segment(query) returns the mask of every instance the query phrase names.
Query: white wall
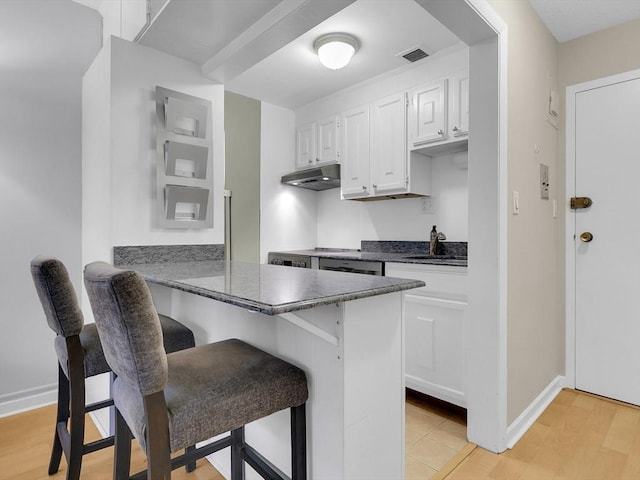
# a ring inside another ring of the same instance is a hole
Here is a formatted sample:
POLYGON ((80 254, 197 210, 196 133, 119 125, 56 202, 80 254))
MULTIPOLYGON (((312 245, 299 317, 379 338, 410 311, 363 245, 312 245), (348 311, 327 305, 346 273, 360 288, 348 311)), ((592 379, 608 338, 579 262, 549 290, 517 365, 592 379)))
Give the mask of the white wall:
POLYGON ((55 255, 66 264, 76 289, 81 286, 81 77, 101 45, 101 19, 96 11, 72 2, 29 1, 4 1, 0 2, 0 174, 0 262, 3 274, 0 280, 0 323, 4 333, 0 338, 0 416, 54 400, 57 378, 57 362, 53 347, 53 333, 48 327, 30 275, 29 262, 37 254, 55 255))
POLYGON ((468 200, 467 169, 459 167, 454 160, 464 160, 466 165, 467 151, 452 155, 446 155, 432 158, 432 193, 430 199, 434 213, 422 214, 423 199, 415 198, 366 202, 341 200, 339 188, 318 193, 318 227, 317 246, 328 248, 360 248, 360 240, 398 240, 427 241, 432 225, 437 225, 438 231, 445 233, 448 241, 466 241, 468 232, 468 200))
POLYGON ((217 85, 201 75, 199 67, 195 64, 112 36, 110 43, 92 65, 85 77, 83 87, 85 117, 83 121, 84 143, 83 173, 84 177, 84 221, 83 228, 84 264, 98 259, 111 261, 111 247, 119 245, 207 244, 224 242, 223 186, 224 182, 224 91, 222 85, 217 85), (155 86, 160 86, 210 100, 213 106, 213 161, 214 228, 210 229, 160 229, 155 226, 156 189, 155 176, 156 153, 155 142, 155 86))
POLYGON ((559 183, 557 145, 558 131, 549 123, 548 104, 550 83, 557 92, 558 66, 558 44, 527 1, 489 0, 491 4, 508 25, 508 192, 518 191, 520 198, 520 214, 508 214, 508 250, 507 353, 508 357, 507 380, 507 424, 512 424, 531 407, 532 402, 564 372, 564 322, 559 309, 562 265, 559 259, 558 239, 564 227, 558 219, 552 217, 552 200, 557 198, 561 209, 565 201, 558 199, 559 183), (550 200, 540 199, 540 163, 548 165, 550 178, 550 200))
POLYGON ((316 192, 280 184, 280 177, 293 170, 295 143, 295 116, 291 110, 262 102, 261 115, 261 166, 260 203, 261 207, 260 218, 260 262, 265 263, 267 259, 267 252, 275 250, 291 250, 312 248, 316 246, 317 229, 316 192))

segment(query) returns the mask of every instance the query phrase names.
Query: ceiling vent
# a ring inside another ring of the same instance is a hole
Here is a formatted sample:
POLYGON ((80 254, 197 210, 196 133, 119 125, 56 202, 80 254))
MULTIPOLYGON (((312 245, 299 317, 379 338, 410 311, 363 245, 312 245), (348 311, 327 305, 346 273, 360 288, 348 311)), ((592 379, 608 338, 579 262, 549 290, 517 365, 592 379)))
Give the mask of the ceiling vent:
POLYGON ((404 58, 408 61, 412 63, 427 57, 429 56, 426 52, 419 48, 418 48, 401 55, 404 58))
POLYGON ((413 63, 427 57, 434 52, 427 48, 422 44, 418 44, 420 45, 415 45, 408 49, 396 54, 397 57, 401 57, 410 62, 413 63))

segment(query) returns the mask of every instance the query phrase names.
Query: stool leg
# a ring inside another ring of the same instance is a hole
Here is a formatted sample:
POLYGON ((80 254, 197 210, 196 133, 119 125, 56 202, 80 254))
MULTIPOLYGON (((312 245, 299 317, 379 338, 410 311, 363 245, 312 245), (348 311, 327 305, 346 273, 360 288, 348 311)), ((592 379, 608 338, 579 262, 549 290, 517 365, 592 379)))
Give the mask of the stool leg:
POLYGON ((306 412, 305 403, 299 406, 291 408, 291 424, 292 470, 292 480, 306 480, 307 476, 306 443, 306 412))
MULTIPOLYGON (((185 465, 185 469, 187 473, 189 473, 195 471, 196 467, 196 460, 193 460, 185 465)), ((185 450, 185 454, 190 452, 196 450, 196 447, 197 446, 193 445, 188 447, 185 450)))
POLYGON ((82 350, 78 337, 67 337, 67 348, 69 356, 68 367, 70 390, 70 420, 69 425, 70 443, 69 452, 67 452, 67 480, 78 480, 80 476, 84 446, 85 414, 85 389, 84 362, 82 350))
POLYGON ((244 433, 244 427, 241 427, 231 432, 232 441, 231 448, 231 480, 244 480, 244 462, 242 456, 242 451, 245 442, 244 433))
POLYGON ((114 480, 129 480, 130 467, 131 445, 132 435, 124 419, 118 410, 115 408, 114 415, 115 444, 114 453, 114 467, 113 476, 114 480))
POLYGON ((58 424, 62 423, 66 426, 69 416, 69 382, 60 364, 58 364, 58 395, 56 421, 54 432, 54 436, 51 456, 47 474, 51 475, 55 474, 59 469, 63 449, 60 437, 58 433, 58 424))

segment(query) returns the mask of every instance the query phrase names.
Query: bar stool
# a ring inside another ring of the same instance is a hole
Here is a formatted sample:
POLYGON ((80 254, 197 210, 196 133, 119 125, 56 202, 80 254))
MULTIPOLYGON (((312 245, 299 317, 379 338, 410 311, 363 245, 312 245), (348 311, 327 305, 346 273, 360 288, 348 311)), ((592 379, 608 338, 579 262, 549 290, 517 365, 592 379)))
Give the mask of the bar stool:
MULTIPOLYGON (((114 445, 114 436, 84 444, 85 413, 112 406, 113 400, 109 399, 85 406, 85 379, 100 374, 112 372, 105 358, 95 323, 84 325, 83 315, 77 300, 76 294, 64 264, 56 258, 38 255, 31 262, 31 272, 36 289, 50 327, 56 334, 54 345, 58 358, 58 395, 56 424, 48 474, 53 475, 58 471, 63 451, 68 462, 66 480, 77 480, 80 476, 83 455, 114 445)), ((168 352, 194 347, 195 343, 193 332, 185 326, 169 317, 160 316, 161 332, 161 341, 168 352)), ((189 471, 195 470, 195 461, 187 465, 189 471)))
MULTIPOLYGON (((292 480, 306 480, 306 434, 305 405, 308 395, 306 376, 301 369, 237 339, 233 339, 166 354, 161 345, 160 323, 145 281, 134 271, 119 270, 103 262, 94 262, 85 267, 84 279, 108 363, 117 375, 113 385, 113 397, 116 408, 116 445, 114 479, 129 479, 131 433, 146 452, 148 465, 147 480, 171 479, 171 471, 194 458, 198 458, 231 446, 231 480, 243 480, 245 461, 265 479, 285 479, 274 466, 245 442, 243 425, 281 410, 291 409, 292 480), (171 460, 170 453, 226 432, 232 432, 221 439, 171 460)), ((145 478, 139 474, 130 478, 145 478)))

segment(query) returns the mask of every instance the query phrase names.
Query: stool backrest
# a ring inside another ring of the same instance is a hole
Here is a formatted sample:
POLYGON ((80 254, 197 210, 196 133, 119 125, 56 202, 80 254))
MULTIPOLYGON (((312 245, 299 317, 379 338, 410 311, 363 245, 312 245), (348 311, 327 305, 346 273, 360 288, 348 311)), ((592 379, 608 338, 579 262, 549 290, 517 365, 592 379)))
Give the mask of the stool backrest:
POLYGON ((44 311, 49 326, 58 335, 69 337, 80 333, 84 325, 83 315, 76 296, 75 290, 71 282, 65 265, 58 259, 38 254, 31 262, 31 272, 35 287, 44 311))
POLYGON ((145 396, 163 390, 167 380, 167 361, 163 343, 162 329, 149 289, 142 277, 134 271, 118 269, 104 262, 94 262, 85 267, 84 280, 106 359, 113 371, 126 382, 137 386, 141 394, 145 396))

